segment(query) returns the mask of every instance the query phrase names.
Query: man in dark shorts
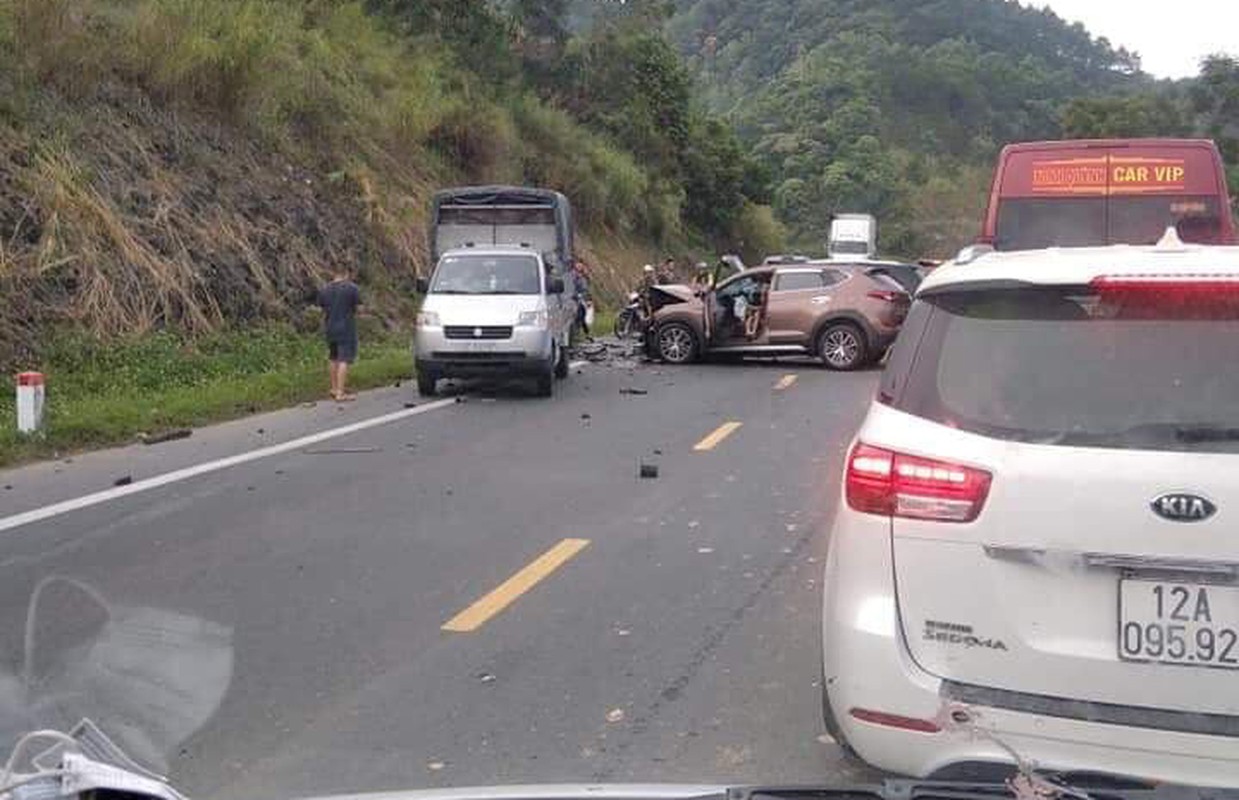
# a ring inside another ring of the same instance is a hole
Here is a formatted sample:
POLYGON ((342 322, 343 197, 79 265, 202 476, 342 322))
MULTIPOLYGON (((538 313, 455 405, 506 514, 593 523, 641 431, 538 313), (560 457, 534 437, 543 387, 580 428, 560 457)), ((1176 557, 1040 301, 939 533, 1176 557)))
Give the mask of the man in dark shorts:
POLYGON ((360 294, 347 269, 341 268, 334 273, 332 281, 319 290, 317 300, 324 313, 324 327, 329 357, 330 396, 337 401, 352 401, 357 396, 346 392, 348 367, 356 360, 358 349, 356 315, 360 305, 360 294))

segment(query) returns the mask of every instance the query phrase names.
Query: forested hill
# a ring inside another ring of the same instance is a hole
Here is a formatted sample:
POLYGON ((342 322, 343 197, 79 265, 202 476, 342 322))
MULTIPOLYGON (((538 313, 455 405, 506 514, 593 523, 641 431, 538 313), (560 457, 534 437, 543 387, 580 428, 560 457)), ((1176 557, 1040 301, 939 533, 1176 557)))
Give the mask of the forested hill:
POLYGON ((1063 108, 1074 98, 1128 92, 1153 83, 1140 69, 1138 57, 1047 11, 1003 0, 679 0, 667 32, 691 66, 702 102, 729 119, 773 176, 775 209, 803 245, 820 243, 825 221, 836 211, 869 211, 880 215, 883 246, 907 254, 950 250, 972 233, 987 174, 998 147, 1007 141, 1061 136, 1063 108))

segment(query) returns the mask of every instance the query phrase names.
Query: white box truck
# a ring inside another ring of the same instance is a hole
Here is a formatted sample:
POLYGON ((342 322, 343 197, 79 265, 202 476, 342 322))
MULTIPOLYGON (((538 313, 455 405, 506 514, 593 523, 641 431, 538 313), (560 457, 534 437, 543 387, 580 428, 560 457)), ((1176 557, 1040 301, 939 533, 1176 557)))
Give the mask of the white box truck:
POLYGON ((831 259, 871 259, 876 255, 877 225, 875 217, 869 214, 849 214, 837 214, 831 222, 829 239, 827 247, 828 255, 831 259))

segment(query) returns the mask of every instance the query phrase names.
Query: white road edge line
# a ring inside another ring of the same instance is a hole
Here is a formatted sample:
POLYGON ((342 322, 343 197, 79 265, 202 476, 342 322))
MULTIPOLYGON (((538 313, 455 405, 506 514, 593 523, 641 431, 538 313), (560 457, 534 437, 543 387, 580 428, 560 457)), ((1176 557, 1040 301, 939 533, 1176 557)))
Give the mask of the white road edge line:
POLYGON ((456 404, 455 398, 448 398, 330 429, 274 445, 188 467, 137 481, 131 484, 101 491, 34 509, 0 519, 1 532, 152 489, 253 461, 285 453, 314 444, 422 414, 456 404))

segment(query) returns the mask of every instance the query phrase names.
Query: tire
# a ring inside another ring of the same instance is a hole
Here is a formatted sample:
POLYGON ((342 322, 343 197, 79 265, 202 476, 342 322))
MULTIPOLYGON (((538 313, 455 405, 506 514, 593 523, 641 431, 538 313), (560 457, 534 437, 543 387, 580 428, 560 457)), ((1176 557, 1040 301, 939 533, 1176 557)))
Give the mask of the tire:
MULTIPOLYGON (((543 398, 552 396, 554 390, 555 374, 557 367, 555 354, 550 363, 548 363, 542 371, 538 373, 535 379, 535 395, 543 398)), ((555 348, 555 353, 559 353, 558 348, 555 348)))
POLYGON ((552 396, 554 391, 554 379, 553 372, 549 370, 545 373, 537 376, 535 386, 535 395, 539 397, 547 398, 552 396))
POLYGON ((418 370, 417 375, 417 386, 419 395, 425 397, 431 397, 435 395, 438 380, 438 376, 432 372, 418 370))
POLYGON ((554 372, 554 377, 561 380, 565 379, 569 376, 570 366, 568 355, 566 350, 562 348, 557 348, 558 356, 555 363, 554 372))
POLYGON ((658 327, 655 334, 655 350, 660 359, 668 363, 675 364, 686 364, 695 360, 698 352, 698 344, 696 335, 690 326, 681 322, 671 322, 658 327))
POLYGON ((627 339, 633 332, 635 325, 635 316, 631 309, 625 308, 619 312, 615 320, 614 327, 614 335, 619 339, 627 339))
POLYGON ((855 324, 848 322, 836 322, 828 324, 818 337, 817 352, 826 367, 831 370, 846 371, 855 370, 867 363, 869 349, 864 333, 855 324))

